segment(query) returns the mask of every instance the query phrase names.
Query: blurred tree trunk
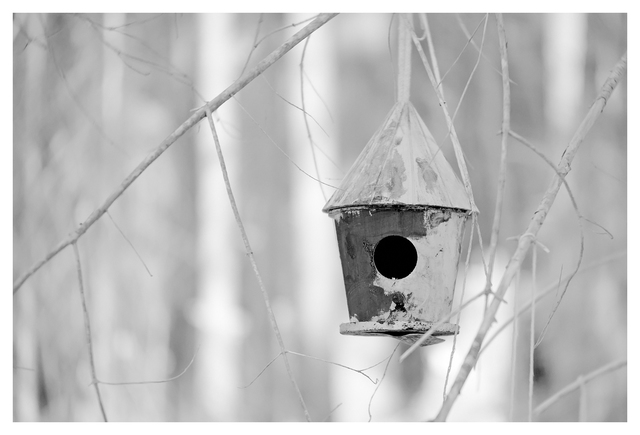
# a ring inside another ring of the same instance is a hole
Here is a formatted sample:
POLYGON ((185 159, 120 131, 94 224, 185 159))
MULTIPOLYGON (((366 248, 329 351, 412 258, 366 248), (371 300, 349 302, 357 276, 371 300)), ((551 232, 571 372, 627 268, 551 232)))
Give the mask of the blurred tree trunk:
MULTIPOLYGON (((251 84, 247 89, 252 91, 252 98, 239 97, 239 101, 253 119, 241 109, 239 113, 242 136, 240 177, 242 181, 237 192, 240 211, 267 291, 286 344, 289 348, 296 348, 295 335, 287 334, 288 322, 295 322, 296 316, 290 309, 295 298, 292 268, 290 218, 291 214, 289 168, 290 163, 268 138, 270 137, 287 153, 290 147, 283 113, 278 95, 261 79, 251 84)), ((243 295, 242 302, 249 321, 249 332, 243 345, 243 382, 247 383, 261 371, 268 362, 280 352, 257 282, 249 262, 244 259, 241 270, 243 295)), ((283 362, 279 359, 252 386, 245 390, 245 397, 242 404, 246 421, 276 421, 299 420, 303 415, 285 371, 283 362)), ((264 41, 252 56, 253 63, 264 57, 279 45, 279 38, 271 38, 264 41)), ((261 35, 286 25, 281 14, 267 15, 261 29, 261 35)), ((265 76, 273 88, 277 90, 288 85, 277 72, 277 64, 265 76)), ((242 15, 237 17, 237 27, 255 29, 259 15, 242 15)))
MULTIPOLYGON (((196 39, 191 31, 176 40, 179 23, 171 16, 153 19, 144 26, 127 26, 128 38, 113 29, 102 29, 153 16, 49 15, 17 15, 24 32, 14 40, 14 263, 21 271, 75 229, 120 183, 153 142, 160 142, 195 104, 190 89, 160 71, 151 63, 130 61, 133 54, 161 65, 171 61, 190 74, 197 60, 188 54, 196 39), (139 40, 151 40, 154 48, 140 47, 139 40)), ((194 242, 195 238, 193 146, 179 146, 148 171, 78 243, 92 328, 98 379, 109 381, 136 381, 166 378, 187 366, 195 350, 194 329, 188 321, 188 304, 195 294, 194 242), (154 274, 151 279, 129 244, 133 245, 154 274), (127 236, 125 240, 110 217, 127 236)), ((14 298, 14 365, 35 370, 17 370, 15 391, 24 395, 15 397, 15 420, 95 420, 101 418, 93 389, 87 387, 90 377, 75 262, 70 247, 36 274, 14 298), (23 404, 38 403, 38 409, 23 404)), ((147 414, 152 419, 189 419, 198 413, 191 372, 172 384, 134 387, 101 386, 107 415, 115 420, 131 420, 147 414), (142 398, 152 394, 154 403, 142 398), (158 411, 164 401, 166 410, 158 411)), ((190 26, 191 16, 185 16, 183 25, 190 26)))

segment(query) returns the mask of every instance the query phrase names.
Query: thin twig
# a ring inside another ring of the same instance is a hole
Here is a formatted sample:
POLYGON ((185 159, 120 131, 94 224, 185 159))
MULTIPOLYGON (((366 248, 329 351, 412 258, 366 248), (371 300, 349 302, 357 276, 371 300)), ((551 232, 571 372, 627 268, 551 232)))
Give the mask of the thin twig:
POLYGON ((234 98, 234 100, 252 121, 262 132, 267 138, 280 152, 284 156, 295 166, 298 170, 309 178, 319 183, 335 189, 340 189, 340 188, 324 182, 310 174, 310 173, 306 171, 291 158, 286 152, 266 131, 247 110, 238 100, 239 99, 234 98))
MULTIPOLYGON (((480 51, 475 64, 468 78, 464 88, 457 105, 451 118, 452 122, 450 126, 446 136, 442 139, 441 143, 444 143, 451 134, 451 127, 456 118, 472 79, 474 76, 479 64, 485 40, 487 25, 488 21, 487 17, 485 17, 482 37, 480 51)), ((439 87, 442 81, 439 81, 439 87)), ((434 73, 438 72, 434 69, 434 73)), ((440 146, 439 150, 440 152, 441 148, 440 146)), ((480 24, 483 22, 481 20, 480 24)), ((428 33, 428 27, 427 30, 428 33)))
MULTIPOLYGON (((205 99, 202 95, 195 87, 194 83, 187 73, 185 73, 171 63, 172 62, 140 38, 120 30, 119 29, 136 23, 131 23, 120 26, 111 27, 92 20, 90 18, 80 14, 73 14, 78 18, 88 22, 97 34, 102 44, 116 54, 126 66, 135 72, 145 76, 150 74, 138 70, 128 63, 124 58, 128 58, 150 66, 154 68, 159 72, 165 74, 173 79, 177 82, 190 88, 199 99, 204 103, 205 99), (107 41, 98 29, 106 31, 112 31, 135 41, 151 53, 164 61, 168 65, 165 66, 149 60, 129 54, 124 52, 107 41)), ((177 30, 177 22, 176 24, 176 32, 177 30)))
MULTIPOLYGON (((533 301, 531 301, 518 310, 516 314, 509 319, 503 322, 496 332, 485 342, 480 352, 480 356, 497 337, 501 332, 505 330, 507 326, 522 315, 529 310, 533 301)), ((587 272, 593 268, 603 265, 620 258, 627 254, 625 250, 600 259, 585 266, 580 269, 579 273, 587 272)), ((561 283, 568 281, 569 277, 561 279, 558 283, 552 283, 536 296, 535 301, 537 303, 542 299, 552 294, 554 290, 558 289, 561 283)), ((516 276, 516 283, 518 279, 516 276)))
POLYGON ((452 64, 443 76, 441 80, 438 81, 438 86, 440 86, 442 82, 457 63, 466 49, 469 44, 472 42, 479 53, 479 57, 484 57, 484 54, 482 48, 478 48, 473 39, 475 35, 479 29, 481 24, 484 22, 485 24, 484 28, 486 29, 488 18, 488 14, 484 14, 486 15, 482 18, 470 36, 467 31, 465 34, 467 37, 467 41, 462 49, 452 64))
POLYGON ((532 267, 531 306, 530 324, 529 361, 529 375, 528 384, 529 388, 528 393, 528 421, 532 422, 533 400, 534 372, 535 333, 535 308, 536 306, 535 301, 536 289, 537 261, 537 246, 534 245, 532 253, 532 267))
POLYGON ((424 35, 426 38, 430 56, 431 64, 438 87, 442 84, 442 80, 440 76, 439 68, 436 55, 435 54, 435 49, 433 43, 433 41, 428 23, 428 19, 427 14, 422 14, 424 17, 423 23, 424 29, 424 35))
MULTIPOLYGON (((105 141, 110 145, 127 155, 129 155, 128 151, 122 147, 109 137, 103 129, 99 122, 94 119, 80 99, 75 93, 67 79, 65 72, 59 64, 55 53, 55 49, 50 35, 45 38, 47 52, 51 57, 52 62, 57 72, 61 79, 64 86, 75 105, 80 112, 94 127, 105 141)), ((37 16, 46 35, 46 28, 41 15, 37 16)))
POLYGON ((369 402, 368 409, 369 418, 368 422, 371 422, 372 418, 371 409, 371 405, 377 391, 385 377, 391 361, 393 356, 397 350, 401 343, 400 341, 394 348, 390 356, 389 357, 382 376, 380 380, 377 384, 376 387, 373 392, 369 402))
MULTIPOLYGON (((517 347, 518 339, 518 322, 513 322, 513 329, 511 345, 511 359, 510 396, 509 421, 513 421, 513 417, 515 400, 516 378, 517 347)), ((515 278, 514 293, 514 318, 518 310, 518 295, 520 292, 520 279, 521 273, 518 271, 515 278)), ((488 342, 485 347, 488 345, 488 342)))
MULTIPOLYGON (((30 269, 14 281, 13 291, 14 295, 21 287, 27 279, 65 248, 79 239, 108 209, 137 178, 161 155, 183 135, 206 116, 205 106, 198 109, 141 162, 121 184, 105 201, 102 205, 91 214, 74 232, 70 234, 40 260, 33 265, 30 269)), ((260 62, 252 69, 244 74, 206 105, 210 111, 214 111, 250 83, 300 42, 337 15, 338 14, 320 14, 314 21, 295 34, 283 44, 260 62)))
MULTIPOLYGON (((305 105, 304 82, 304 60, 307 48, 310 38, 307 38, 304 45, 299 66, 300 72, 300 87, 302 111, 304 122, 308 137, 316 176, 319 181, 321 178, 315 151, 315 144, 312 137, 310 127, 309 128, 308 116, 305 105)), ((320 189, 325 202, 327 201, 327 196, 324 190, 322 183, 317 183, 320 189)))
POLYGON ((276 336, 282 355, 288 375, 301 403, 307 421, 311 421, 307 408, 299 388, 295 379, 286 354, 287 350, 284 344, 270 301, 267 291, 260 274, 243 224, 239 213, 231 187, 221 148, 209 106, 205 105, 206 114, 214 141, 226 189, 235 219, 240 231, 247 255, 250 261, 261 291, 272 328, 276 336))
POLYGON ((364 373, 364 370, 370 369, 371 367, 364 369, 358 370, 342 364, 334 362, 304 354, 292 351, 287 350, 286 353, 298 356, 315 360, 329 364, 335 365, 355 372, 360 374, 367 378, 369 381, 375 385, 377 382, 377 380, 373 380, 371 377, 364 373))
POLYGON ((92 380, 96 393, 101 413, 104 420, 106 423, 108 421, 101 396, 100 390, 98 384, 94 359, 92 339, 89 316, 86 301, 84 290, 81 265, 79 252, 76 241, 73 244, 73 248, 76 259, 77 270, 79 286, 84 317, 86 339, 88 346, 89 358, 92 380))
POLYGON ((593 371, 586 375, 577 377, 578 379, 565 387, 536 407, 534 411, 536 415, 541 413, 563 397, 580 387, 580 385, 584 384, 598 377, 623 367, 627 366, 627 359, 612 362, 603 366, 598 369, 593 371))
POLYGON ((96 383, 108 385, 118 386, 125 385, 135 385, 154 384, 167 383, 175 380, 183 376, 187 372, 194 362, 199 349, 199 346, 195 352, 187 366, 177 375, 166 379, 146 381, 119 382, 96 381, 96 383))
MULTIPOLYGON (((329 138, 329 134, 321 124, 316 120, 314 116, 304 109, 294 104, 279 94, 263 75, 265 81, 278 97, 291 106, 299 110, 306 116, 312 120, 322 131, 329 138)), ((311 87, 316 95, 322 103, 327 111, 327 113, 333 122, 333 119, 326 103, 315 87, 313 85, 306 71, 302 70, 302 74, 306 80, 306 81, 311 87)), ((344 174, 344 171, 327 152, 314 141, 312 141, 313 146, 323 154, 327 159, 331 163, 344 174)), ((304 96, 303 98, 303 104, 304 102, 304 96)))
POLYGON ((476 232, 478 236, 478 242, 480 249, 480 256, 482 263, 485 276, 487 276, 488 272, 488 267, 485 259, 486 257, 484 249, 484 245, 482 236, 482 232, 477 218, 476 221, 476 232))
POLYGON ((146 264, 132 243, 126 236, 124 233, 117 224, 110 214, 108 210, 106 213, 109 218, 125 240, 129 245, 132 249, 143 265, 151 278, 153 276, 146 264))
POLYGON ((387 33, 387 51, 389 55, 389 60, 393 74, 394 78, 397 78, 393 85, 395 85, 393 90, 397 100, 397 92, 398 88, 397 77, 398 79, 397 63, 393 59, 393 51, 391 45, 391 40, 393 24, 398 13, 393 13, 390 18, 387 33))
POLYGON ((334 121, 331 111, 327 103, 324 99, 320 93, 313 84, 313 82, 309 76, 306 72, 307 71, 303 71, 303 73, 306 79, 308 84, 309 84, 316 95, 323 105, 331 122, 333 123, 334 121))
POLYGON ((248 55, 244 65, 240 74, 241 76, 245 72, 251 58, 251 57, 258 46, 258 43, 257 43, 260 31, 261 26, 263 22, 264 17, 264 13, 260 13, 258 22, 256 27, 256 31, 254 37, 254 38, 251 49, 248 55))
MULTIPOLYGON (((566 148, 558 165, 559 174, 555 175, 551 183, 533 216, 524 234, 535 236, 541 228, 562 184, 562 180, 570 170, 570 165, 584 139, 599 116, 626 69, 626 52, 616 65, 603 86, 598 96, 566 148)), ((520 267, 533 241, 532 237, 522 237, 519 240, 518 246, 508 263, 502 278, 495 292, 496 296, 484 316, 480 327, 449 394, 435 421, 445 421, 449 413, 478 358, 481 346, 488 331, 493 323, 503 297, 513 278, 520 267)))
MULTIPOLYGON (((161 13, 154 16, 145 19, 137 20, 117 26, 105 26, 99 25, 106 30, 115 31, 122 33, 119 29, 131 26, 137 25, 141 25, 160 18, 166 14, 161 13)), ((78 14, 78 16, 84 19, 90 20, 82 15, 78 14)))
POLYGON ((473 213, 477 213, 478 210, 473 197, 472 189, 468 172, 461 145, 458 138, 455 128, 453 124, 453 120, 449 113, 442 89, 439 88, 434 73, 429 65, 425 54, 415 32, 411 28, 411 36, 433 87, 435 91, 451 132, 451 136, 455 154, 459 169, 463 180, 462 180, 470 202, 470 208, 473 213))
POLYGON ((510 114, 511 110, 509 74, 507 44, 502 14, 496 14, 498 32, 500 47, 503 97, 502 104, 503 109, 502 122, 501 151, 496 201, 488 254, 488 273, 485 291, 490 292, 492 284, 491 281, 497 248, 502 212, 506 182, 506 165, 508 141, 510 126, 510 114))
POLYGON ((334 412, 343 404, 341 403, 340 403, 332 409, 328 414, 323 421, 324 422, 328 421, 328 420, 333 412, 334 412))
POLYGON ((397 84, 396 101, 401 102, 406 102, 410 100, 411 67, 412 53, 411 46, 410 31, 412 31, 412 14, 400 14, 401 18, 398 23, 398 59, 397 84))
MULTIPOLYGON (((473 35, 469 33, 469 32, 464 23, 460 17, 460 14, 456 14, 457 20, 465 36, 474 48, 479 52, 479 48, 477 44, 473 39, 473 35)), ((487 62, 493 62, 483 52, 482 56, 487 62)), ((500 70, 492 65, 491 67, 496 73, 501 74, 500 70)), ((517 87, 517 83, 510 78, 509 82, 517 87)), ((474 29, 474 35, 477 30, 477 26, 475 31, 474 29)))
MULTIPOLYGON (((277 97, 290 106, 302 112, 306 116, 312 120, 313 120, 316 125, 329 137, 329 135, 319 122, 316 120, 314 116, 309 113, 302 107, 298 106, 286 98, 277 91, 269 81, 264 74, 261 77, 263 80, 274 93, 277 97)), ((305 40, 305 49, 307 44, 306 43, 309 39, 305 40)))
POLYGON ((484 292, 480 292, 468 300, 458 308, 440 320, 436 323, 414 343, 400 356, 399 361, 401 363, 411 354, 417 349, 419 348, 421 344, 428 340, 439 328, 441 326, 447 322, 453 317, 457 315, 464 309, 474 301, 484 295, 484 292))
POLYGON ((272 364, 281 356, 283 355, 283 352, 279 352, 269 363, 267 363, 263 369, 246 385, 238 388, 243 389, 249 388, 272 364))
POLYGON ((466 83, 455 110, 453 114, 452 118, 455 122, 456 117, 461 106, 465 95, 470 85, 472 79, 476 72, 480 62, 483 51, 486 33, 488 22, 488 18, 489 17, 485 16, 483 31, 482 36, 480 50, 476 62, 466 83))
MULTIPOLYGON (((300 353, 288 350, 287 349, 284 353, 291 354, 306 358, 312 359, 344 368, 358 373, 364 376, 370 380, 373 384, 377 384, 378 380, 373 380, 371 377, 364 373, 365 371, 377 366, 386 360, 386 358, 375 364, 371 366, 367 367, 363 369, 355 369, 345 365, 300 353)), ((250 383, 245 386, 238 387, 244 389, 250 387, 283 353, 283 352, 280 352, 254 377, 250 383)))
MULTIPOLYGON (((472 223, 470 231, 467 254, 466 256, 465 265, 463 276, 463 280, 461 288, 460 303, 462 307, 464 298, 470 260, 473 244, 477 215, 472 213, 472 223)), ((452 348, 447 369, 443 390, 443 402, 446 398, 446 393, 449 377, 451 370, 455 351, 458 333, 458 329, 457 328, 453 338, 452 348)), ((459 310, 455 323, 456 325, 460 325, 461 314, 461 310, 459 310)))
POLYGON ((20 17, 16 14, 14 18, 13 24, 18 28, 18 32, 16 32, 13 39, 14 44, 16 40, 18 35, 22 34, 27 40, 24 46, 20 52, 24 52, 31 43, 33 43, 37 46, 45 50, 47 49, 46 44, 42 42, 36 37, 31 37, 24 27, 25 23, 21 21, 20 17))
POLYGON ((286 25, 276 29, 268 33, 259 40, 254 46, 255 47, 259 46, 263 41, 272 35, 281 31, 298 26, 319 17, 324 14, 319 14, 292 24, 286 25))
MULTIPOLYGON (((582 220, 588 220, 582 216, 578 207, 577 202, 564 176, 561 175, 553 164, 551 160, 540 151, 532 144, 523 137, 510 130, 509 134, 534 152, 546 162, 562 179, 563 184, 568 194, 574 209, 577 215, 580 235, 580 249, 576 267, 567 280, 565 286, 540 334, 535 346, 536 347, 542 342, 548 327, 558 308, 566 293, 573 278, 579 271, 584 255, 584 246, 585 242, 584 231, 582 220)), ((599 224, 594 224, 602 228, 599 224)))

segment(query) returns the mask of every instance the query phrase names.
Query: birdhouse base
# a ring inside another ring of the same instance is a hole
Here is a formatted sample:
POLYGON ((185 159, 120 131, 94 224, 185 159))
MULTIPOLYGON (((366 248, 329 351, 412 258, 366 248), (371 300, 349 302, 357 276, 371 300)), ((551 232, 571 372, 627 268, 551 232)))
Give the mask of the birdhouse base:
MULTIPOLYGON (((413 321, 397 321, 392 324, 376 322, 354 322, 344 323, 340 325, 340 333, 344 335, 365 336, 385 336, 395 338, 409 345, 413 344, 432 328, 435 322, 413 321)), ((420 346, 426 346, 439 343, 445 341, 437 336, 454 335, 459 329, 457 325, 445 323, 436 328, 431 337, 420 346)))

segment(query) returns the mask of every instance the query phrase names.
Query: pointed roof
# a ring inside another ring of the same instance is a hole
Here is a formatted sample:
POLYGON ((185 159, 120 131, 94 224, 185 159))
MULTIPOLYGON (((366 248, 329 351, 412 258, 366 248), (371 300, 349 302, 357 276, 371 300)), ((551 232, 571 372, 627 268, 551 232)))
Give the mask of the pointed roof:
POLYGON ((436 142, 414 107, 410 102, 398 102, 393 107, 381 128, 375 133, 344 178, 339 188, 329 200, 322 211, 327 212, 345 207, 379 205, 439 206, 470 210, 470 202, 464 187, 443 155, 436 142))

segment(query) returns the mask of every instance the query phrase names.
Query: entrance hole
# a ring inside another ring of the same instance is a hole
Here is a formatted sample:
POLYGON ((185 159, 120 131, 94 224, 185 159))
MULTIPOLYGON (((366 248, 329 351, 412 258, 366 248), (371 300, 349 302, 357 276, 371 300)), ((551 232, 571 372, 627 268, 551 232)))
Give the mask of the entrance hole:
POLYGON ((417 252, 412 242, 406 238, 401 236, 394 235, 383 238, 379 241, 375 248, 374 255, 374 263, 378 271, 387 278, 392 279, 401 279, 407 277, 414 270, 417 263, 417 252))

